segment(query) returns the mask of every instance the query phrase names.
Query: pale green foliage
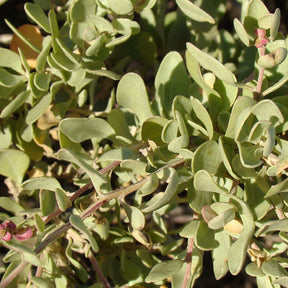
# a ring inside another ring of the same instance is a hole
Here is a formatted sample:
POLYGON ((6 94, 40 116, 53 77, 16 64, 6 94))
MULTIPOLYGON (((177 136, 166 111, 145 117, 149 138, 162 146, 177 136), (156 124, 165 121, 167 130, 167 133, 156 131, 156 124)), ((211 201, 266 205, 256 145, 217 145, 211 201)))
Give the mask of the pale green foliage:
MULTIPOLYGON (((244 271, 255 278, 259 287, 288 287, 287 258, 288 243, 287 194, 288 143, 287 50, 288 40, 279 32, 280 12, 270 13, 261 0, 242 1, 242 20, 234 19, 235 34, 216 28, 225 11, 225 0, 201 1, 176 0, 179 10, 165 14, 167 1, 109 0, 72 0, 55 8, 55 1, 37 0, 24 6, 30 20, 38 25, 44 36, 34 70, 29 67, 22 52, 16 53, 0 47, 0 117, 2 128, 0 132, 0 174, 5 176, 11 197, 0 197, 1 220, 11 219, 19 229, 33 228, 34 236, 20 244, 14 239, 0 242, 8 251, 3 260, 7 267, 2 281, 13 281, 6 287, 20 287, 31 284, 41 287, 110 287, 107 278, 113 287, 157 287, 170 281, 173 288, 192 287, 202 272, 204 251, 211 253, 215 278, 220 279, 229 273, 236 275, 244 271), (176 225, 172 222, 173 212, 180 202, 187 220, 176 225), (29 266, 18 271, 22 260, 29 266), (254 34, 258 27, 262 36, 254 34), (24 199, 31 199, 32 207, 24 199), (153 81, 148 77, 153 72, 153 81)), ((13 31, 19 34, 13 24, 6 22, 13 31)), ((35 50, 28 38, 22 40, 35 50)))

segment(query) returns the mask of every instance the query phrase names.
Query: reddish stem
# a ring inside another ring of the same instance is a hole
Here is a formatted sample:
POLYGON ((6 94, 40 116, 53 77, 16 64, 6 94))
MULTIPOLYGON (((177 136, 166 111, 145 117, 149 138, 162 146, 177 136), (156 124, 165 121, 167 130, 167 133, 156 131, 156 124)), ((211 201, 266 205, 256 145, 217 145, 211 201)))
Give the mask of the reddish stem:
POLYGON ((186 272, 183 281, 182 288, 186 288, 189 280, 191 276, 192 258, 193 250, 194 238, 189 238, 188 241, 187 249, 187 253, 186 255, 185 262, 187 263, 186 272))

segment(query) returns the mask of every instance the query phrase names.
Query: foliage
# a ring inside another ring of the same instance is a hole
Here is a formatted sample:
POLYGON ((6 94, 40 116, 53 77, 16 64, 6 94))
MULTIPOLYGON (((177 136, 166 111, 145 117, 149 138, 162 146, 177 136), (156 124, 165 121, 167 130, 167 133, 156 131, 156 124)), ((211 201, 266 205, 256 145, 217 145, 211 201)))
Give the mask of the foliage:
POLYGON ((177 9, 166 10, 167 1, 115 0, 87 0, 49 1, 36 0, 25 4, 25 12, 32 23, 18 29, 6 21, 14 34, 10 48, 0 48, 0 114, 2 129, 0 133, 0 170, 10 191, 0 199, 1 212, 0 241, 7 252, 3 260, 1 287, 158 287, 170 282, 173 287, 192 287, 202 271, 204 251, 211 251, 215 278, 220 279, 229 272, 235 276, 245 269, 246 273, 256 278, 258 287, 288 287, 287 258, 288 239, 287 234, 287 191, 288 145, 286 131, 288 127, 287 68, 287 39, 279 30, 280 10, 270 13, 261 0, 241 0, 241 19, 234 19, 235 33, 220 29, 218 24, 225 12, 225 0, 203 1, 176 0, 177 9), (176 224, 172 215, 178 209, 187 216, 185 221, 176 224), (156 75, 151 85, 151 70, 156 75))

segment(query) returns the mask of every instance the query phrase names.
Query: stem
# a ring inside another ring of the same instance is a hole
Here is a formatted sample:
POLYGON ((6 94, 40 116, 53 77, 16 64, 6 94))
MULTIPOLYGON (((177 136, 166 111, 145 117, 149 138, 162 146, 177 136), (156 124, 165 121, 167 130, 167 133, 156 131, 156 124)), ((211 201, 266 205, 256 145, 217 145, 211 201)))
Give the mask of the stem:
MULTIPOLYGON (((257 83, 256 89, 255 93, 256 91, 256 96, 253 98, 257 98, 260 93, 261 95, 261 92, 263 81, 265 68, 261 67, 260 66, 259 71, 257 83)), ((265 54, 265 46, 258 48, 259 54, 260 56, 264 56, 265 54)))
MULTIPOLYGON (((75 200, 88 190, 93 188, 93 185, 91 180, 90 182, 79 189, 70 196, 70 198, 71 202, 75 201, 75 200)), ((104 168, 98 171, 102 174, 102 175, 117 167, 121 162, 122 161, 115 161, 113 162, 104 168)), ((46 224, 59 215, 63 212, 59 208, 53 212, 46 217, 43 221, 46 224)))
POLYGON ((89 259, 92 265, 92 266, 96 273, 99 279, 102 283, 104 286, 104 288, 111 288, 110 284, 109 283, 102 272, 95 257, 94 256, 91 250, 89 252, 89 259))
MULTIPOLYGON (((121 188, 114 191, 110 193, 98 196, 99 199, 81 213, 80 216, 83 220, 93 213, 98 209, 104 204, 115 198, 122 198, 136 191, 140 188, 146 183, 148 182, 150 177, 148 176, 140 181, 127 187, 121 188)), ((48 246, 52 242, 58 238, 70 228, 72 228, 70 221, 60 227, 55 231, 51 233, 45 238, 42 241, 34 250, 35 253, 38 254, 48 246)), ((0 283, 0 288, 4 288, 26 267, 28 263, 27 261, 23 261, 23 262, 8 274, 6 278, 3 279, 0 283)), ((185 159, 179 159, 160 168, 155 172, 158 172, 166 168, 179 166, 185 163, 185 159)))
POLYGON ((186 288, 189 280, 191 276, 192 258, 193 250, 194 238, 189 238, 188 241, 187 250, 186 259, 185 257, 185 262, 187 262, 186 272, 183 280, 182 287, 182 288, 186 288))

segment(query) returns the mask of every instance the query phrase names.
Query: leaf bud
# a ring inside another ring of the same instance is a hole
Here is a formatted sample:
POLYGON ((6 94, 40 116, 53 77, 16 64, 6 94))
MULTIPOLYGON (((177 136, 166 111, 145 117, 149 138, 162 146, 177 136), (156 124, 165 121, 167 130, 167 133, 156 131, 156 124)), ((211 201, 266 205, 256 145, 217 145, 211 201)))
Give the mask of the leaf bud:
POLYGON ((263 56, 260 56, 258 60, 258 65, 264 68, 272 68, 280 64, 285 60, 287 53, 287 52, 286 48, 280 47, 270 53, 263 56))

